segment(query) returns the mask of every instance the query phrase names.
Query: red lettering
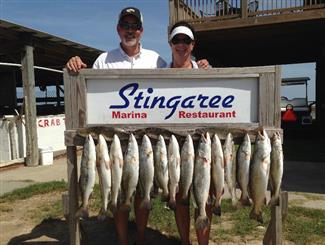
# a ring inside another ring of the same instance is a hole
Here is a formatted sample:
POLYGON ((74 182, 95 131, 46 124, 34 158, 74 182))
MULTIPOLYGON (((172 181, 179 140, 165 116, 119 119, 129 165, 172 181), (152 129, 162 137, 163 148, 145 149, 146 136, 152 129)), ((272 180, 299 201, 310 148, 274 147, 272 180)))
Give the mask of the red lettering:
POLYGON ((56 124, 58 127, 61 123, 60 124, 60 119, 58 117, 56 120, 56 124))
POLYGON ((185 118, 185 111, 179 111, 179 118, 185 118))
POLYGON ((53 119, 51 119, 51 126, 55 126, 55 120, 53 119))
POLYGON ((49 126, 49 122, 48 119, 45 119, 44 122, 44 127, 48 127, 49 126))
POLYGON ((42 120, 38 120, 38 126, 40 127, 44 127, 42 123, 42 120))

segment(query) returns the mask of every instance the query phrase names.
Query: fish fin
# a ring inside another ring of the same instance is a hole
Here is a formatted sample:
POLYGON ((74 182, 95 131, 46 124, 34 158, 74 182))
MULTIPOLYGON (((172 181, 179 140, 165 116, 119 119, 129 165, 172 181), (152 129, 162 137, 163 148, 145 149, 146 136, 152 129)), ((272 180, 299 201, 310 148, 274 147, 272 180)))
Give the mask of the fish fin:
POLYGON ((255 213, 254 210, 254 208, 253 208, 250 213, 250 217, 249 215, 250 218, 255 220, 261 223, 263 223, 263 221, 262 212, 255 213))
POLYGON ((199 230, 203 229, 209 226, 210 222, 208 217, 206 216, 198 216, 195 222, 195 227, 198 231, 199 230))
POLYGON ((217 206, 212 207, 212 211, 214 215, 215 213, 215 215, 220 217, 221 215, 221 208, 219 205, 217 206))

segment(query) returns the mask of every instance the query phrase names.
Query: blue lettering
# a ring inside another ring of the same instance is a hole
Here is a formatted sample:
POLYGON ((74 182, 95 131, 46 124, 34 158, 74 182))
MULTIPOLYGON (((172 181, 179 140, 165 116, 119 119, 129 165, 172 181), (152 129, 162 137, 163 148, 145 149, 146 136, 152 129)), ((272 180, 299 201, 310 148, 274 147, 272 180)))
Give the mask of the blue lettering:
POLYGON ((212 108, 219 108, 219 104, 218 103, 220 102, 221 98, 221 96, 217 95, 213 97, 212 97, 210 101, 209 102, 209 106, 212 108))
POLYGON ((222 102, 222 106, 225 108, 232 108, 232 104, 231 104, 234 100, 235 97, 233 95, 229 95, 227 96, 226 96, 222 102))
POLYGON ((201 93, 198 97, 198 100, 202 100, 200 103, 200 107, 203 108, 207 108, 208 106, 209 105, 204 105, 204 101, 205 101, 210 97, 206 96, 203 96, 201 93))
POLYGON ((172 108, 171 112, 165 117, 165 120, 168 119, 174 114, 175 110, 176 110, 181 98, 181 96, 176 96, 172 97, 168 100, 166 105, 168 109, 169 108, 172 108), (171 103, 174 101, 175 101, 175 103, 171 103))
POLYGON ((140 101, 145 97, 142 96, 143 92, 139 92, 139 93, 134 99, 135 101, 134 108, 141 109, 141 105, 139 105, 140 101))
POLYGON ((129 101, 125 95, 124 96, 124 91, 126 91, 128 89, 133 87, 133 88, 129 94, 129 95, 133 95, 138 88, 139 87, 138 83, 130 83, 132 84, 128 84, 121 88, 119 92, 120 97, 125 101, 124 105, 112 105, 108 108, 112 109, 116 109, 127 108, 129 105, 129 101))
POLYGON ((194 108, 193 101, 194 100, 196 96, 190 96, 186 98, 182 101, 181 106, 183 108, 194 108))

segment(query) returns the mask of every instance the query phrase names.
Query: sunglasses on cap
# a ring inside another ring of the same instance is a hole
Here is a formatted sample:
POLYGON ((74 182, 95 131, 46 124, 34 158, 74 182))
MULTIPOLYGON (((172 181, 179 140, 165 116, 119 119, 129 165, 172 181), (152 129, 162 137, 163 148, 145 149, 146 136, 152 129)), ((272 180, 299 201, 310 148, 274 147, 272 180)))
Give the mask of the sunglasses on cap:
POLYGON ((193 40, 190 38, 189 37, 185 38, 180 38, 174 37, 171 41, 171 43, 175 45, 178 44, 184 44, 188 45, 191 44, 193 40))
POLYGON ((130 30, 128 29, 135 30, 140 30, 142 27, 143 26, 139 23, 131 23, 120 21, 119 24, 120 27, 125 30, 130 30))

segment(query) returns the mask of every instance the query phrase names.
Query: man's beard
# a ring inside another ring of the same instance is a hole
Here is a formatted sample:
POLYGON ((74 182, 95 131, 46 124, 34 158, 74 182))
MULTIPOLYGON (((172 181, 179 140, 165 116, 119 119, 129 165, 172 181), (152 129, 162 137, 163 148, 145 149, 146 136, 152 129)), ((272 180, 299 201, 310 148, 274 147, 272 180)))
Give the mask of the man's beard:
POLYGON ((133 36, 130 40, 130 37, 127 38, 123 37, 122 40, 121 40, 124 46, 131 47, 135 46, 137 43, 137 39, 134 37, 133 36))

